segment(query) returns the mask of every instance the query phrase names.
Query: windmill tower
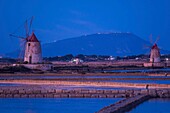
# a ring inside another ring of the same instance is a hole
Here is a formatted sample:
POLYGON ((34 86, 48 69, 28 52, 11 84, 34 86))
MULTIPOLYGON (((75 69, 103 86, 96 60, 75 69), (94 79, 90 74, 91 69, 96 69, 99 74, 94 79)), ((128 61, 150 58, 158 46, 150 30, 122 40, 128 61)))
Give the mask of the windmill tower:
POLYGON ((151 41, 152 46, 148 46, 150 49, 150 57, 149 62, 144 63, 144 67, 164 67, 165 65, 165 63, 163 62, 161 62, 161 58, 159 57, 161 57, 160 50, 157 44, 158 39, 159 41, 159 36, 153 44, 152 41, 152 35, 149 37, 151 38, 150 43, 151 41))
POLYGON ((11 34, 10 35, 10 36, 15 37, 22 39, 22 44, 21 51, 19 56, 20 57, 18 58, 23 57, 24 61, 24 62, 28 62, 29 64, 36 63, 41 63, 42 61, 42 53, 40 41, 39 41, 33 31, 30 36, 30 31, 33 19, 33 18, 32 16, 29 20, 30 20, 29 27, 28 26, 28 21, 27 19, 24 24, 25 26, 25 30, 26 34, 25 37, 15 35, 15 33, 11 34))
POLYGON ((26 38, 25 50, 24 61, 24 62, 28 62, 29 64, 36 63, 41 63, 42 61, 42 56, 41 45, 39 41, 35 35, 33 31, 33 33, 31 35, 26 38))
POLYGON ((160 50, 157 45, 156 43, 151 47, 150 58, 150 62, 153 63, 157 63, 161 62, 160 58, 161 54, 160 56, 160 50))
POLYGON ((150 52, 150 63, 157 63, 161 62, 160 57, 161 56, 160 53, 160 49, 158 47, 157 43, 159 39, 159 38, 158 36, 156 40, 153 44, 152 41, 152 35, 150 35, 150 41, 152 45, 150 48, 151 49, 150 52))

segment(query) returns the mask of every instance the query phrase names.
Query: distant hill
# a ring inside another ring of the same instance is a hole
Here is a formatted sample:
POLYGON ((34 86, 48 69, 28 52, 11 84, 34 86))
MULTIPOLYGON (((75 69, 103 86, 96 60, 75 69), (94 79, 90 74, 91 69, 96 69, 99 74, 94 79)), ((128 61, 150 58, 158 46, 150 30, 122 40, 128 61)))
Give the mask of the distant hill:
POLYGON ((150 43, 131 33, 110 33, 108 34, 95 34, 77 37, 75 38, 66 39, 51 43, 50 43, 43 45, 43 56, 52 56, 61 55, 70 54, 70 53, 74 55, 79 54, 84 54, 89 55, 93 54, 100 55, 107 55, 120 56, 131 55, 140 54, 144 54, 149 50, 144 48, 145 45, 150 45, 150 43))
MULTIPOLYGON (((121 56, 136 55, 141 54, 145 54, 149 52, 149 49, 147 49, 146 50, 145 45, 151 45, 150 43, 131 33, 110 33, 108 34, 98 34, 86 35, 78 37, 61 40, 55 42, 49 43, 42 45, 43 56, 49 57, 52 56, 62 55, 71 54, 75 55, 79 54, 92 55, 92 54, 99 55, 106 55, 121 56)), ((10 56, 17 57, 16 54, 17 56, 16 52, 12 52, 12 53, 6 55, 10 56)))

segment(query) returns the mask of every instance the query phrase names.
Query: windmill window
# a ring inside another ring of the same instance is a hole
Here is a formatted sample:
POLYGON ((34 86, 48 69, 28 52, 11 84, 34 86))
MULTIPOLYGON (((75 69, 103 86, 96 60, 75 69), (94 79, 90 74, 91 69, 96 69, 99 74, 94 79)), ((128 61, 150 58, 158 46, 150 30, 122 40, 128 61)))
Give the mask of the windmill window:
POLYGON ((30 43, 28 43, 28 53, 30 50, 30 43))

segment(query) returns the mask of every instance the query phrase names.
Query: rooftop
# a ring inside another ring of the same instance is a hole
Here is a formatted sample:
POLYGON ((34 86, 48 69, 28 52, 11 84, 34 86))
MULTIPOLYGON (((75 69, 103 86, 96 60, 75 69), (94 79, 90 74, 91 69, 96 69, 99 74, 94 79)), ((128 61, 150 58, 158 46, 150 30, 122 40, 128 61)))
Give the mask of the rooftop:
POLYGON ((39 42, 37 38, 33 32, 27 39, 28 42, 39 42))

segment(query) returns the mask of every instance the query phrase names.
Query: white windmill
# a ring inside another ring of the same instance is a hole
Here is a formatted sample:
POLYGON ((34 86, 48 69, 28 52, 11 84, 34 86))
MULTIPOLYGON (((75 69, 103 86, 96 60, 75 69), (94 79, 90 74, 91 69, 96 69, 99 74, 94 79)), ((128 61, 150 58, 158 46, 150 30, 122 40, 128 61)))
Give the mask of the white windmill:
POLYGON ((158 48, 157 41, 159 40, 159 36, 154 43, 151 48, 150 55, 150 62, 153 63, 157 63, 161 62, 160 57, 161 57, 160 53, 160 49, 158 48))
POLYGON ((25 21, 24 25, 25 23, 25 27, 26 35, 25 37, 15 35, 15 33, 9 35, 15 37, 22 39, 22 44, 21 51, 19 57, 19 58, 23 57, 24 62, 26 62, 30 64, 35 63, 41 63, 42 61, 42 53, 40 41, 39 41, 33 31, 30 35, 31 24, 32 25, 33 18, 32 16, 29 20, 30 20, 29 27, 28 26, 28 20, 25 21))
POLYGON ((160 50, 157 45, 156 43, 152 46, 150 54, 150 62, 152 63, 156 63, 161 62, 160 58, 161 54, 160 56, 160 50))
POLYGON ((148 46, 150 50, 150 56, 149 60, 150 58, 149 63, 144 63, 144 67, 164 67, 165 65, 165 63, 161 62, 161 57, 160 50, 157 44, 157 43, 159 39, 159 38, 158 36, 156 40, 153 44, 152 41, 152 34, 150 37, 150 42, 152 45, 153 46, 148 46))

